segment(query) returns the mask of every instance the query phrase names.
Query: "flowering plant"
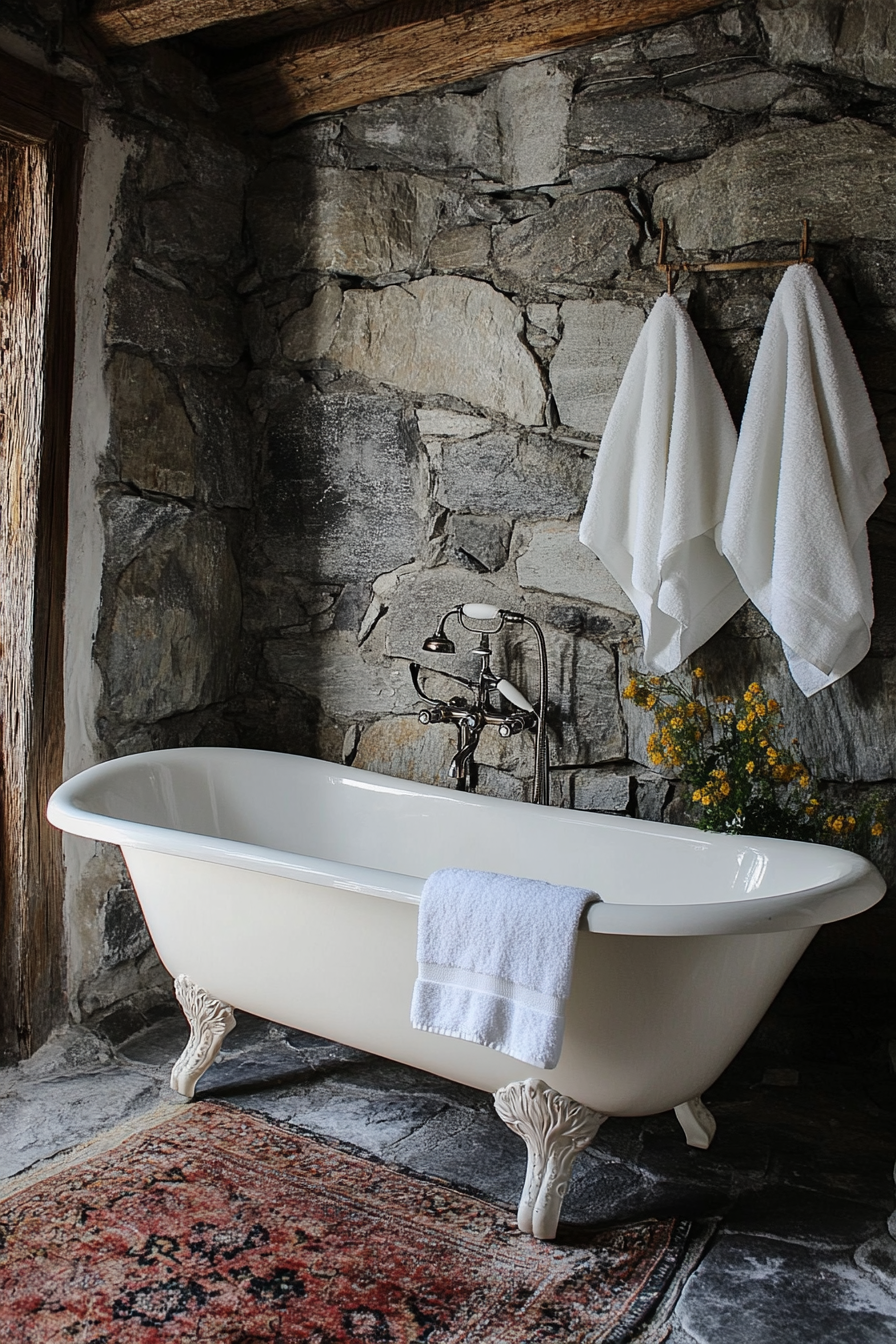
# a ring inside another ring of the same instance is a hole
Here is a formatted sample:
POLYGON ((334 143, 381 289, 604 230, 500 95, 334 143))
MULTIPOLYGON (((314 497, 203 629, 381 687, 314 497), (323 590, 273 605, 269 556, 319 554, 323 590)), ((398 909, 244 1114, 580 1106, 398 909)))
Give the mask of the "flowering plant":
POLYGON ((822 842, 866 852, 885 829, 886 801, 874 795, 853 812, 828 810, 821 801, 819 789, 800 755, 797 738, 787 739, 779 704, 755 681, 738 696, 709 696, 702 667, 685 677, 633 675, 622 696, 654 714, 655 728, 648 741, 648 757, 655 766, 678 771, 686 790, 685 806, 700 829, 822 842))

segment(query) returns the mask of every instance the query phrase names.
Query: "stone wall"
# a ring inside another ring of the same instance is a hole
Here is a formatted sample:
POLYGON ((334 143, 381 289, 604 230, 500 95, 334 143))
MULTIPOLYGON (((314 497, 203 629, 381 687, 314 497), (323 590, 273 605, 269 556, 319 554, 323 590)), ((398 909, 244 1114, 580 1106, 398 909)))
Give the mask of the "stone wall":
MULTIPOLYGON (((76 353, 66 608, 66 774, 106 757, 157 746, 236 741, 236 730, 225 718, 238 673, 242 597, 238 563, 253 497, 257 438, 246 405, 247 354, 238 284, 251 265, 244 242, 244 191, 255 165, 251 149, 223 127, 217 107, 197 69, 172 51, 151 50, 118 59, 100 71, 75 55, 62 58, 55 71, 83 85, 90 116, 79 238, 76 353)), ((74 1015, 91 1015, 127 998, 148 1000, 171 987, 162 975, 117 848, 65 837, 69 1002, 74 1015)), ((44 30, 36 13, 9 13, 0 43, 15 56, 48 68, 42 53, 53 48, 54 30, 44 30)))
MULTIPOLYGON (((812 220, 813 250, 855 347, 891 454, 896 453, 896 38, 886 2, 737 4, 674 26, 544 59, 437 93, 392 99, 299 126, 271 144, 271 161, 249 187, 246 218, 258 265, 246 311, 252 361, 250 400, 267 449, 247 556, 241 741, 303 751, 429 782, 446 782, 454 731, 419 726, 406 665, 413 658, 470 675, 472 639, 461 636, 456 657, 440 661, 419 651, 440 613, 463 599, 491 602, 533 614, 545 626, 550 656, 553 793, 556 803, 655 818, 678 814, 669 782, 646 767, 646 719, 619 698, 639 648, 638 624, 623 593, 576 537, 605 420, 634 342, 663 281, 654 269, 658 220, 668 217, 675 245, 690 256, 783 257, 796 253, 802 216, 812 220)), ((877 609, 873 653, 852 676, 807 702, 790 683, 777 638, 749 605, 700 654, 719 690, 737 689, 757 675, 777 698, 821 776, 846 792, 896 778, 896 597, 892 589, 893 506, 885 503, 871 525, 877 609)), ((738 419, 762 329, 779 270, 691 277, 679 286, 738 419)), ((531 745, 483 736, 481 790, 521 798, 532 771, 531 745)), ((537 663, 516 634, 500 651, 502 668, 534 698, 537 663)))
MULTIPOLYGON (((106 286, 105 385, 110 414, 108 442, 98 459, 95 489, 104 532, 103 571, 93 655, 103 682, 96 715, 97 756, 116 755, 157 747, 234 742, 237 735, 225 717, 238 672, 242 600, 238 563, 253 497, 256 435, 245 404, 246 348, 238 286, 251 264, 243 238, 244 192, 255 165, 247 147, 222 130, 214 101, 196 69, 171 52, 156 51, 116 62, 110 120, 131 146, 115 209, 117 238, 106 286)), ((131 975, 150 946, 125 872, 120 869, 108 890, 91 872, 86 883, 102 898, 92 924, 94 965, 87 957, 76 975, 80 1007, 89 1014, 126 995, 152 971, 154 954, 135 981, 131 975)), ((103 851, 98 864, 120 868, 103 851)))

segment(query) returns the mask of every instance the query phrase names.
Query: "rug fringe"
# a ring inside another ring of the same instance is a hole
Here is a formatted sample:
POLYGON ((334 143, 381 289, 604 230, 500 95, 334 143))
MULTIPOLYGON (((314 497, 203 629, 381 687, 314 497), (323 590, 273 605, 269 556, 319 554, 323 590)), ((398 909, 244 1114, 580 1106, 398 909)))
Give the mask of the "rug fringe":
POLYGON ((671 1317, 687 1281, 699 1264, 716 1232, 721 1221, 719 1217, 693 1222, 691 1237, 686 1251, 674 1275, 648 1320, 631 1335, 630 1344, 662 1344, 668 1337, 672 1329, 671 1317))
POLYGON ((163 1099, 150 1110, 121 1123, 87 1140, 49 1158, 40 1159, 24 1171, 0 1183, 0 1203, 24 1190, 83 1162, 117 1147, 134 1135, 159 1126, 176 1117, 185 1117, 185 1101, 163 1099))

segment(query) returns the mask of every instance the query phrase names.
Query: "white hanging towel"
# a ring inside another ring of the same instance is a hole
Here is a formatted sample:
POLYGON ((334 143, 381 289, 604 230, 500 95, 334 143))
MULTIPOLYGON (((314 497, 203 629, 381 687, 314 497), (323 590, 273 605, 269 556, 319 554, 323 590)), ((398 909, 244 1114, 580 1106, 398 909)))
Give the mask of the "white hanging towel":
POLYGON ((888 468, 870 401, 854 355, 829 294, 812 265, 794 265, 787 270, 774 296, 754 366, 719 544, 747 593, 780 637, 793 679, 809 697, 849 672, 867 654, 874 611, 866 522, 883 498, 888 468))
POLYGON ((632 601, 641 619, 646 664, 659 673, 671 671, 713 635, 747 600, 731 568, 716 547, 715 532, 723 516, 738 434, 693 323, 677 299, 665 294, 658 299, 641 332, 607 422, 580 531, 580 540, 598 556, 632 601))

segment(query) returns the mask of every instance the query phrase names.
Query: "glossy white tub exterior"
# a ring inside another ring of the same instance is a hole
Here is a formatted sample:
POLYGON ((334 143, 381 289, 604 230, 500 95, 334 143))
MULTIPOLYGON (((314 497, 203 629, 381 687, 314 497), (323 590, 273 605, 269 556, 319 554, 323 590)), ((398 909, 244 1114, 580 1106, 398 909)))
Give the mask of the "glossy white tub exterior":
POLYGON ((408 1013, 416 968, 416 909, 425 876, 441 866, 465 866, 593 888, 603 899, 589 907, 579 938, 560 1066, 540 1074, 553 1088, 606 1115, 659 1113, 695 1097, 715 1080, 747 1038, 820 925, 865 910, 883 895, 884 881, 866 860, 829 847, 709 835, 685 828, 544 807, 453 792, 295 756, 221 748, 195 748, 142 754, 97 765, 60 787, 49 804, 49 819, 65 831, 121 845, 158 954, 173 977, 185 975, 215 998, 240 1009, 492 1091, 533 1070, 489 1048, 412 1029, 408 1013))

